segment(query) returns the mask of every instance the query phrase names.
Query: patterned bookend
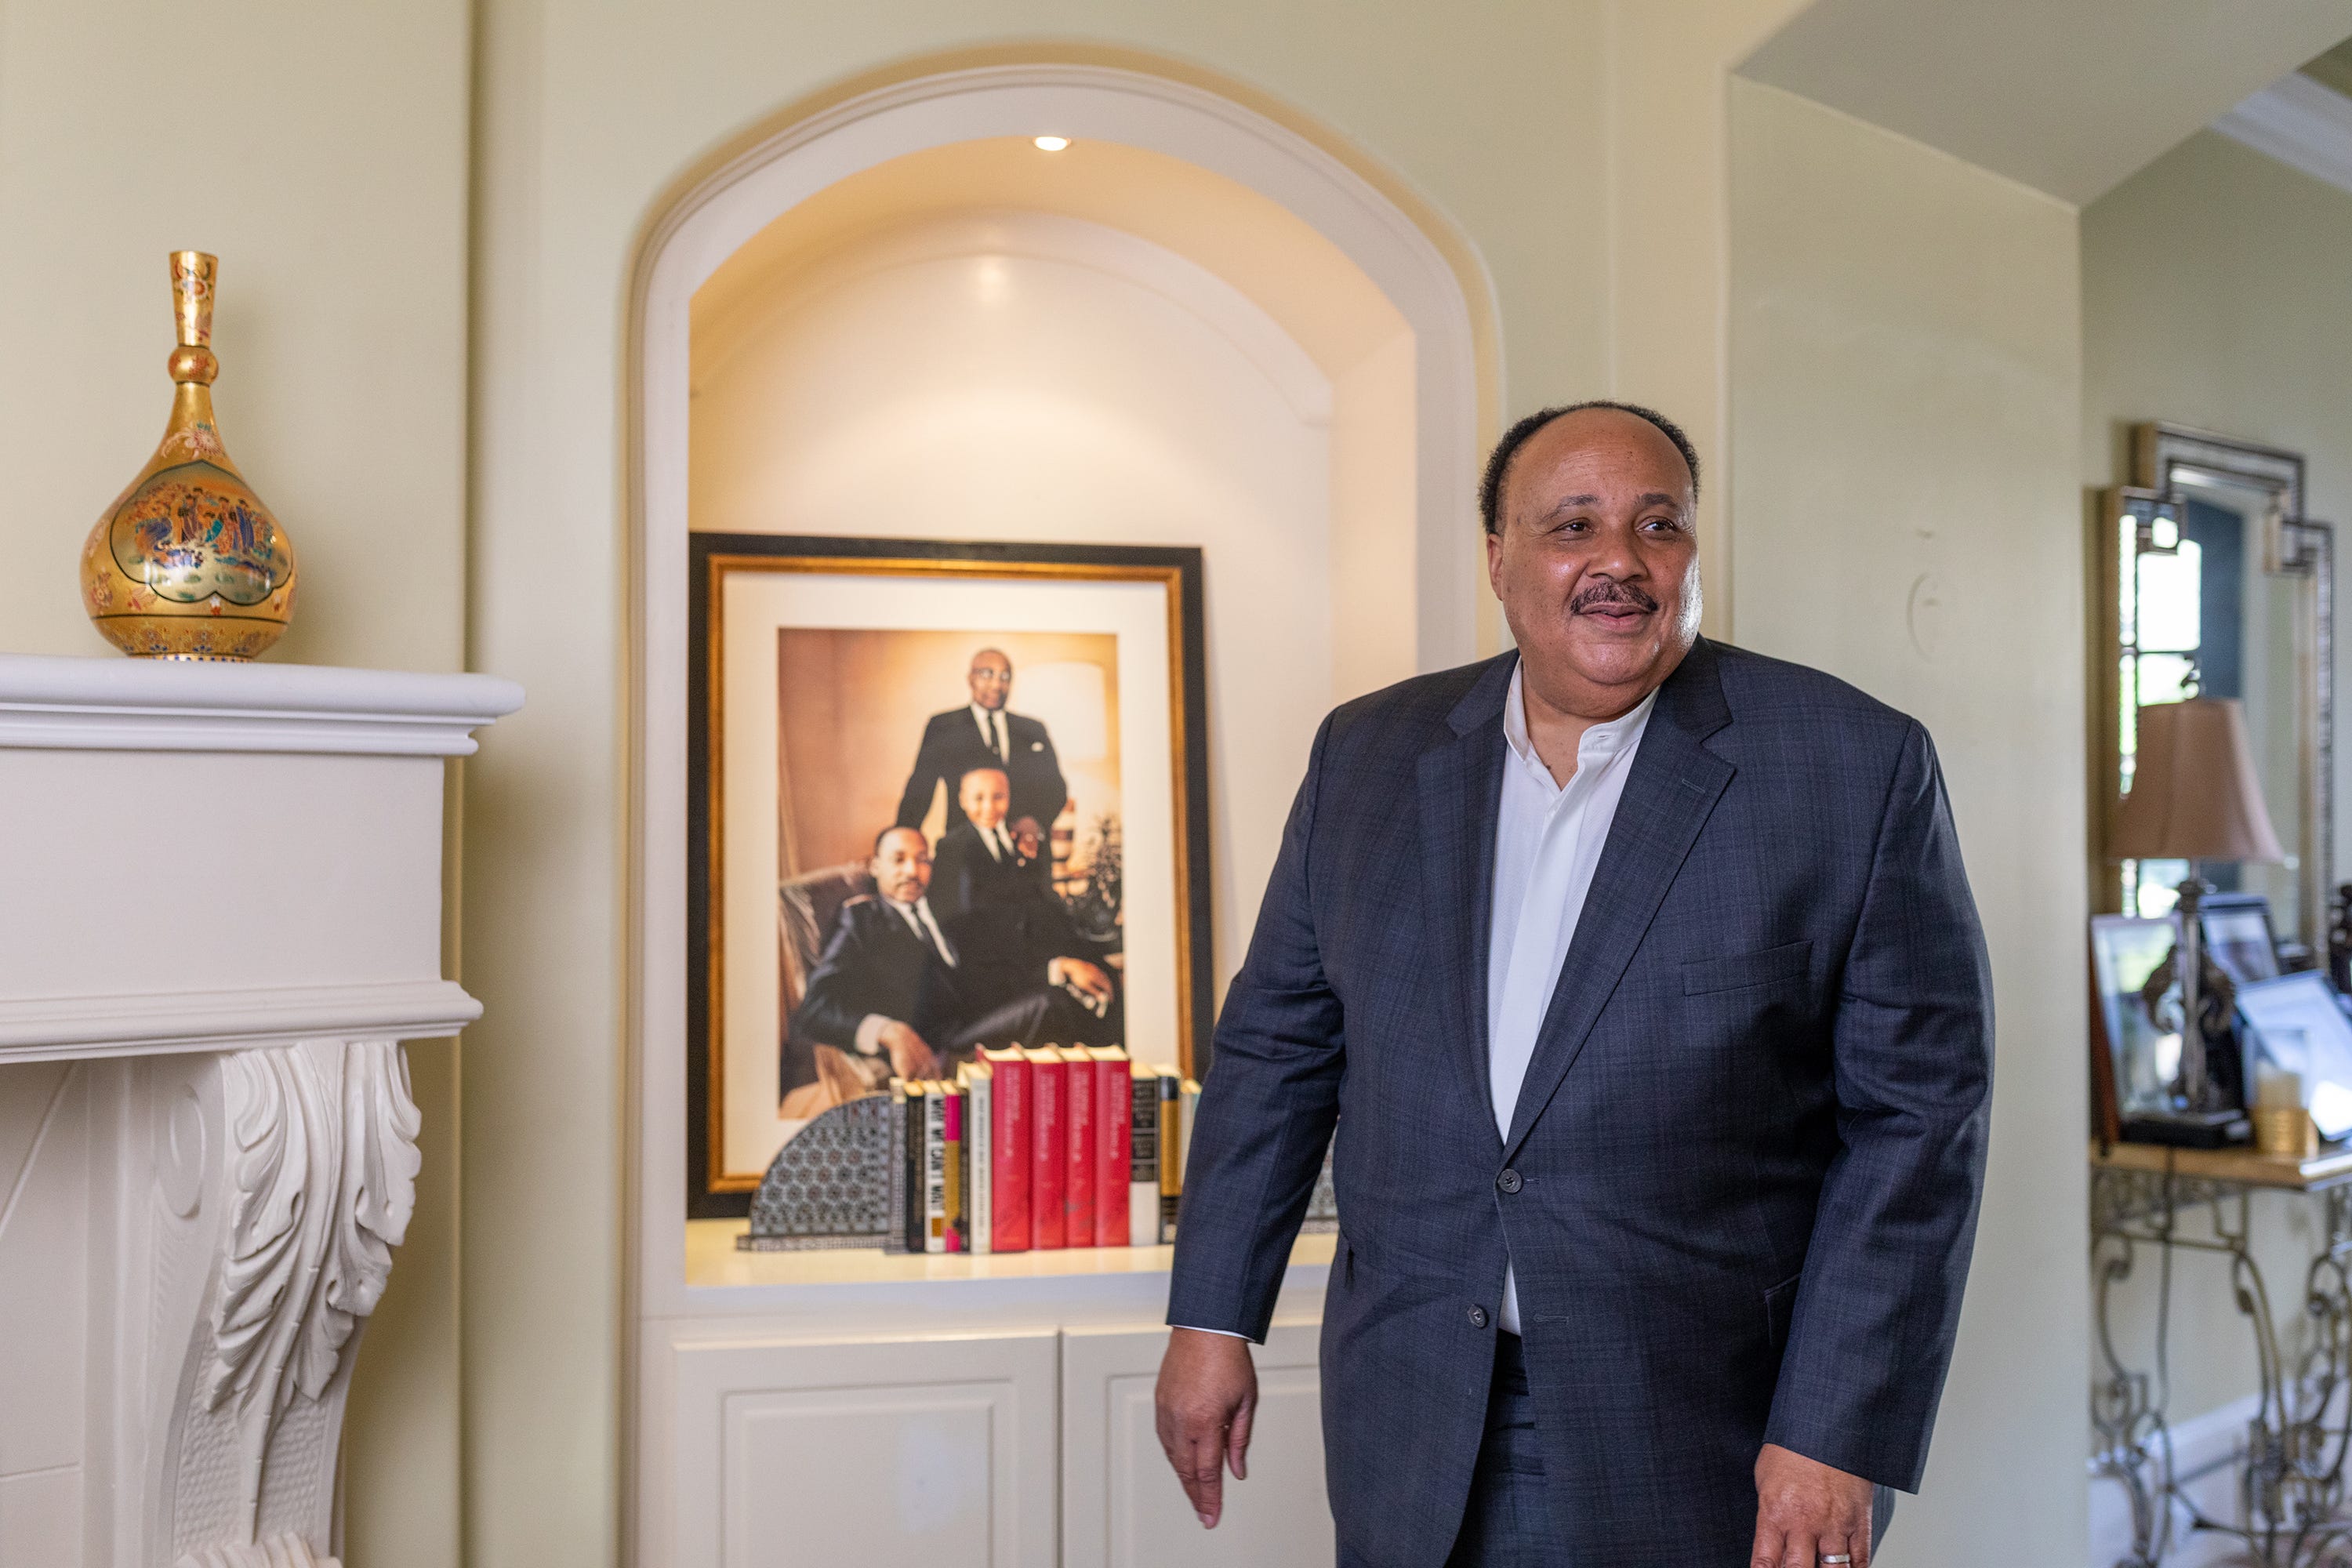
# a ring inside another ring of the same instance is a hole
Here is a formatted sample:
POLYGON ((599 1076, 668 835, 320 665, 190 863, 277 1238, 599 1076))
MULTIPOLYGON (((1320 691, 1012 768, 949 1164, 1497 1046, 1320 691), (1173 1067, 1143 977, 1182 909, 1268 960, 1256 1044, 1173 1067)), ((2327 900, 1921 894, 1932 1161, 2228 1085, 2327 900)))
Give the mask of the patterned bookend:
POLYGON ((812 1121, 779 1152, 751 1201, 749 1233, 736 1240, 739 1249, 754 1251, 877 1247, 884 1244, 889 1229, 891 1096, 876 1093, 832 1108, 812 1121))

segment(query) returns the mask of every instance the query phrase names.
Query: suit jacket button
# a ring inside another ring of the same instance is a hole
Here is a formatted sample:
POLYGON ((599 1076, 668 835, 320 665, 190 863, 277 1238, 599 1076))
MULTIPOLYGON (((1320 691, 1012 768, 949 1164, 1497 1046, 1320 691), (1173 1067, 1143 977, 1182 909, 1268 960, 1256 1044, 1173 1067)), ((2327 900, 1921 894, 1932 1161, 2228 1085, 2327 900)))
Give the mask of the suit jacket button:
POLYGON ((1488 1319, 1488 1314, 1483 1307, 1473 1306, 1468 1309, 1467 1317, 1471 1326, 1476 1329, 1486 1328, 1488 1319))
POLYGON ((1523 1185, 1523 1178, 1513 1169, 1505 1169, 1498 1177, 1496 1183, 1500 1190, 1506 1194, 1515 1194, 1520 1191, 1523 1185))

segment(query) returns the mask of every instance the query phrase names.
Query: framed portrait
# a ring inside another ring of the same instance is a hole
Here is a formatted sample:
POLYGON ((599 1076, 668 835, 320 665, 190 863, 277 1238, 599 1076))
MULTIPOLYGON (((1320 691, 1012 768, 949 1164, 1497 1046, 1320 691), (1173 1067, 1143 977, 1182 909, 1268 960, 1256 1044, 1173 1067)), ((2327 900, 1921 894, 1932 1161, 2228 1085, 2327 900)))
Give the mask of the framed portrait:
POLYGON ((950 1077, 981 1047, 1113 1045, 1196 1078, 1207 1068, 1212 952, 1201 552, 1191 548, 1007 544, 700 533, 690 537, 688 854, 688 1215, 739 1216, 775 1153, 816 1114, 906 1079, 950 1077))
POLYGON ((2147 917, 2105 914, 2094 916, 2090 923, 2091 968, 2099 1028, 2094 1045, 2095 1114, 2101 1138, 2115 1141, 2124 1120, 2164 1109, 2179 1067, 2181 1025, 2178 981, 2168 982, 2156 997, 2147 995, 2150 984, 2172 955, 2179 929, 2175 916, 2147 917))
POLYGON ((2281 976, 2268 898, 2260 892, 2217 892, 2206 894, 2200 904, 2200 927, 2206 948, 2219 966, 2241 989, 2281 976))

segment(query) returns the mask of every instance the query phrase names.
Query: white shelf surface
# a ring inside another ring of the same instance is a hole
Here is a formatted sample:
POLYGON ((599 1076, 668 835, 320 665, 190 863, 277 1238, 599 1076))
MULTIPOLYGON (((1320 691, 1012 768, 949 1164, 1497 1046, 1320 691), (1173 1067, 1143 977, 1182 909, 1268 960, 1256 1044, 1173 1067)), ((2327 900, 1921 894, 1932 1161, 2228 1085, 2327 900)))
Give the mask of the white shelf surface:
MULTIPOLYGON (((990 1255, 887 1253, 876 1248, 748 1252, 737 1249, 736 1239, 749 1230, 746 1219, 688 1221, 686 1281, 689 1287, 760 1287, 1036 1279, 1072 1276, 1166 1274, 1172 1267, 1172 1246, 1059 1249, 990 1255)), ((1335 1252, 1336 1236, 1328 1233, 1299 1236, 1291 1252, 1291 1265, 1328 1266, 1335 1252)))

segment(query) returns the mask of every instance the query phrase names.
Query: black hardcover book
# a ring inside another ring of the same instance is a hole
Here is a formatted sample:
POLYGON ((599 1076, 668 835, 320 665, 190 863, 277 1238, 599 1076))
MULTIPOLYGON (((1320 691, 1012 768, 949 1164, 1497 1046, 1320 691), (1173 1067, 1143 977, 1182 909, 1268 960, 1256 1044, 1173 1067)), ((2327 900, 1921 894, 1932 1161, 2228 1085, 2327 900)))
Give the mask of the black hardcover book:
POLYGON ((904 1107, 904 1147, 902 1152, 905 1192, 904 1250, 914 1253, 925 1252, 926 1224, 925 1188, 922 1167, 925 1142, 925 1098, 919 1084, 910 1085, 904 1107))
MULTIPOLYGON (((1160 1173, 1159 1090, 1159 1079, 1147 1068, 1131 1078, 1130 1183, 1159 1185, 1160 1173)), ((1150 1245, 1147 1237, 1135 1237, 1134 1245, 1150 1245)))

